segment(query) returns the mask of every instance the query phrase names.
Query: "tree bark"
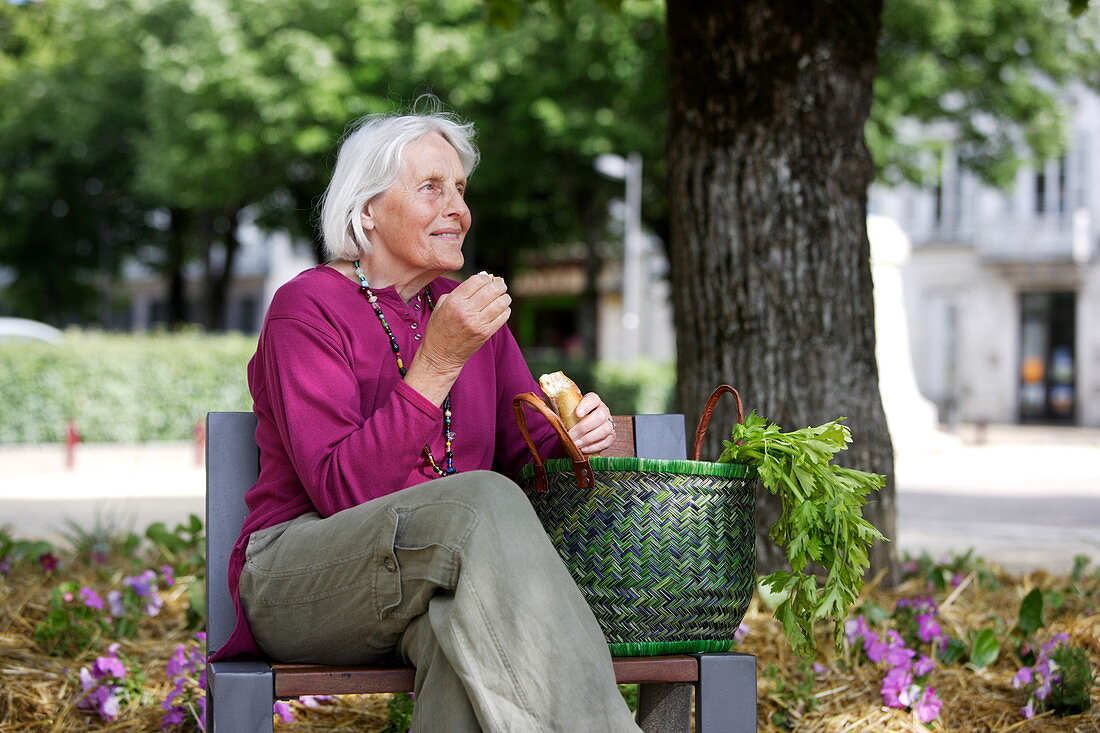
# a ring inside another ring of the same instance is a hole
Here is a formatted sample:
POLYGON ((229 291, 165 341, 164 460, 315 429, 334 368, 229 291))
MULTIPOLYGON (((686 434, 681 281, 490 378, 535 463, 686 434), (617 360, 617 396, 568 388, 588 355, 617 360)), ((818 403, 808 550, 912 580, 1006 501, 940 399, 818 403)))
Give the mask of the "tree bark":
MULTIPOLYGON (((731 3, 684 0, 668 3, 671 114, 668 146, 672 285, 677 337, 678 399, 689 420, 696 420, 707 395, 720 383, 731 383, 743 393, 747 406, 790 430, 846 416, 855 441, 838 463, 887 475, 888 483, 864 513, 888 538, 896 536, 892 448, 879 393, 866 207, 873 166, 863 135, 871 101, 883 0, 782 3, 760 0, 731 3)), ((779 513, 778 502, 766 494, 757 501, 757 570, 766 573, 786 566, 783 553, 766 536, 779 513)), ((733 419, 732 404, 716 415, 703 455, 717 457, 733 419)), ((892 582, 896 559, 891 544, 879 544, 872 550, 872 571, 887 568, 886 583, 892 582)))
POLYGON ((183 271, 187 260, 187 239, 191 217, 188 210, 172 208, 170 212, 171 220, 167 243, 167 259, 165 267, 168 284, 168 320, 170 325, 177 326, 187 322, 187 307, 186 284, 183 271))

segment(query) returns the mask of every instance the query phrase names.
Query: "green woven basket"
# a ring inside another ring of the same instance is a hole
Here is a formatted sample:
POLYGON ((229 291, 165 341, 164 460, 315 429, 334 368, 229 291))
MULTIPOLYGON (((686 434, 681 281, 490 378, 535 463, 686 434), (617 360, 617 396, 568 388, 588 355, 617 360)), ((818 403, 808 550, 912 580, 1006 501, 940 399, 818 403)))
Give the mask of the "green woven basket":
MULTIPOLYGON (((549 536, 581 590, 603 630, 614 656, 635 656, 728 650, 751 599, 755 580, 754 499, 757 476, 752 466, 685 460, 662 460, 626 457, 582 457, 557 419, 534 394, 516 397, 517 419, 526 437, 521 405, 528 404, 543 412, 559 431, 572 458, 541 461, 531 440, 527 440, 536 460, 522 469, 521 482, 549 536)), ((706 426, 702 421, 695 445, 699 446, 706 426)), ((704 413, 707 422, 718 390, 704 413)))

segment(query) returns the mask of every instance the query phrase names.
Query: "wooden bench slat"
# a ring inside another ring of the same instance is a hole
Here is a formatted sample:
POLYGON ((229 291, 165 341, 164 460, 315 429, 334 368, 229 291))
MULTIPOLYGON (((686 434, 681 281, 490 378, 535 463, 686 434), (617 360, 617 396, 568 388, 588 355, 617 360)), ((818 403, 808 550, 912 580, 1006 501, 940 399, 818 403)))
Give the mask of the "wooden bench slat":
MULTIPOLYGON (((408 667, 367 667, 277 663, 272 665, 275 678, 275 696, 285 698, 307 695, 364 694, 413 690, 415 670, 408 667)), ((695 683, 698 679, 698 662, 694 657, 683 655, 661 657, 614 658, 615 678, 619 684, 636 683, 695 683)))

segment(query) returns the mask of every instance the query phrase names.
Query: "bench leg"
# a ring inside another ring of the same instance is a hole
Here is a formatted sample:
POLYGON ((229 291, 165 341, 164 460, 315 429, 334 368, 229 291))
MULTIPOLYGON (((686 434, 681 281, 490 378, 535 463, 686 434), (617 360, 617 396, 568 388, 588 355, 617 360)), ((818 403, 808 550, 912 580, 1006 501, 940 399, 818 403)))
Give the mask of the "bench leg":
POLYGON ((215 662, 207 665, 207 732, 212 733, 273 733, 274 675, 267 663, 250 661, 246 662, 215 662))
POLYGON ((709 653, 693 655, 699 659, 699 678, 696 703, 696 733, 755 733, 757 728, 756 691, 756 656, 742 653, 728 652, 724 653, 709 653))
POLYGON ((686 733, 690 732, 692 684, 647 683, 639 685, 637 721, 644 733, 686 733))

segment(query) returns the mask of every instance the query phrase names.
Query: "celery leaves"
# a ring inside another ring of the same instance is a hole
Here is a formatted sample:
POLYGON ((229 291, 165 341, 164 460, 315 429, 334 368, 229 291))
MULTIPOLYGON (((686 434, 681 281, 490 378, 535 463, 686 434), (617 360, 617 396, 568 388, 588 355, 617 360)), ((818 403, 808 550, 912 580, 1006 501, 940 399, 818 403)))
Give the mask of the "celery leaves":
POLYGON ((885 485, 885 476, 832 465, 830 461, 851 442, 850 430, 839 419, 820 426, 786 432, 752 411, 741 424, 736 424, 718 461, 746 463, 756 466, 764 486, 781 500, 782 514, 769 530, 771 539, 784 548, 790 571, 775 572, 762 579, 763 584, 783 598, 774 611, 794 652, 809 657, 817 651, 813 628, 816 620, 833 620, 835 641, 839 649, 847 611, 861 593, 864 572, 869 566, 868 550, 876 539, 886 539, 861 513, 869 494, 885 485), (826 577, 823 582, 806 568, 811 562, 824 569, 826 577))

